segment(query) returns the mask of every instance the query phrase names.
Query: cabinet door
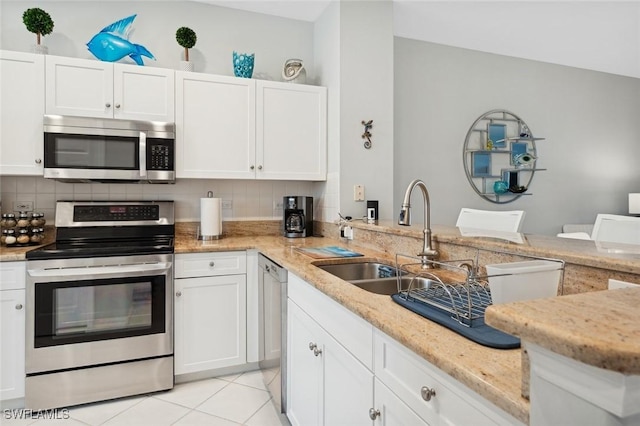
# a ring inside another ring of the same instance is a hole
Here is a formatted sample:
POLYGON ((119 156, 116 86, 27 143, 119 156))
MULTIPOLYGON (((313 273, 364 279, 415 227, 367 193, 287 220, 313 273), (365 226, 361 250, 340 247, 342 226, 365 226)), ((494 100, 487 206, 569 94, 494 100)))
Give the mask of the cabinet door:
POLYGON ((324 416, 324 425, 342 425, 346 426, 371 425, 369 411, 373 406, 373 392, 374 382, 373 373, 366 368, 352 355, 343 347, 327 335, 324 341, 324 349, 322 354, 324 365, 323 381, 324 385, 324 416))
POLYGON ((375 379, 375 399, 374 410, 377 410, 377 415, 375 425, 386 426, 415 426, 428 425, 399 398, 384 385, 380 380, 375 379))
POLYGON ((15 175, 43 175, 43 125, 44 103, 44 56, 17 52, 0 51, 0 173, 15 175))
POLYGON ((287 315, 288 338, 287 349, 287 415, 293 426, 311 426, 323 424, 322 417, 322 360, 321 353, 314 355, 314 348, 320 351, 324 349, 320 340, 320 327, 293 302, 289 300, 287 315))
POLYGON ((51 114, 92 117, 107 118, 113 118, 113 64, 96 61, 64 57, 46 56, 46 113, 51 114))
POLYGON ((114 64, 114 118, 154 121, 174 122, 174 71, 169 69, 144 67, 124 64, 114 64))
POLYGON ((327 88, 266 81, 257 81, 256 128, 256 147, 257 179, 306 180, 326 180, 327 158, 327 88))
POLYGON ((175 374, 181 374, 202 371, 243 364, 246 362, 246 275, 221 276, 181 279, 175 280, 175 374))
POLYGON ((176 125, 177 165, 176 174, 178 178, 214 178, 255 179, 255 81, 247 79, 182 72, 176 72, 176 125))
POLYGON ((6 290, 0 292, 0 334, 2 338, 2 344, 0 348, 0 400, 23 398, 25 393, 25 290, 6 290))

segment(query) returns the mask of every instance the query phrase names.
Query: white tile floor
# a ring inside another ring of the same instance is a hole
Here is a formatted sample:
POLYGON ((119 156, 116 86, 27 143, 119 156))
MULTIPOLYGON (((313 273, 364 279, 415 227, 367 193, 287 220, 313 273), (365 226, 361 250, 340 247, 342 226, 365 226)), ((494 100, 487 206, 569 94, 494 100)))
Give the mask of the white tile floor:
POLYGON ((278 413, 268 392, 263 383, 262 374, 259 370, 239 374, 175 385, 171 391, 73 407, 68 408, 69 419, 48 420, 44 419, 0 419, 1 426, 26 425, 43 426, 51 424, 62 424, 66 426, 106 425, 110 426, 139 425, 161 426, 166 425, 188 425, 235 426, 239 425, 254 426, 281 426, 288 425, 287 419, 278 413))

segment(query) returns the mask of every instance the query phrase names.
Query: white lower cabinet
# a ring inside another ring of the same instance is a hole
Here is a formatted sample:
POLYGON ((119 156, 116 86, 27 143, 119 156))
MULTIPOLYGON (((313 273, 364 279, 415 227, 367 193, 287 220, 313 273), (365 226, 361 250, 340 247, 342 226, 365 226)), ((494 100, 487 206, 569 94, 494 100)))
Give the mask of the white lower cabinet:
POLYGON ((288 331, 287 354, 287 414, 292 424, 304 426, 321 425, 371 425, 369 411, 373 406, 373 374, 371 365, 373 327, 369 324, 324 295, 290 272, 288 280, 288 299, 287 316, 288 331), (369 354, 360 358, 356 353, 369 354))
POLYGON ((176 254, 175 283, 175 375, 193 373, 245 364, 247 360, 246 263, 246 252, 235 252, 191 254, 176 254))
POLYGON ((24 398, 25 390, 25 262, 0 262, 0 334, 2 341, 0 348, 0 401, 24 398))
POLYGON ((368 323, 293 274, 289 274, 288 291, 288 415, 293 425, 417 425, 518 425, 522 423, 368 323))
POLYGON ((412 410, 396 395, 376 377, 375 382, 375 399, 373 411, 373 416, 376 420, 375 425, 392 426, 404 425, 411 426, 416 426, 429 425, 412 410))
POLYGON ((371 425, 368 412, 373 403, 373 374, 325 331, 306 313, 290 300, 288 306, 289 329, 288 386, 288 415, 292 424, 305 426, 318 425, 371 425))

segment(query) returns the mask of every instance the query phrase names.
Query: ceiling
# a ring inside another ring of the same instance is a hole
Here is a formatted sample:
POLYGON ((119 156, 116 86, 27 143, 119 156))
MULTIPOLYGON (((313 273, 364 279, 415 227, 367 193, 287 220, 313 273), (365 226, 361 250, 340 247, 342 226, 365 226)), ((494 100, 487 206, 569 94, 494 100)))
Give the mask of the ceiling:
MULTIPOLYGON (((640 78, 640 0, 572 0, 558 1, 522 0, 392 0, 394 13, 394 34, 398 36, 476 50, 640 78)), ((195 0, 204 3, 310 22, 314 22, 330 4, 331 0, 195 0)))

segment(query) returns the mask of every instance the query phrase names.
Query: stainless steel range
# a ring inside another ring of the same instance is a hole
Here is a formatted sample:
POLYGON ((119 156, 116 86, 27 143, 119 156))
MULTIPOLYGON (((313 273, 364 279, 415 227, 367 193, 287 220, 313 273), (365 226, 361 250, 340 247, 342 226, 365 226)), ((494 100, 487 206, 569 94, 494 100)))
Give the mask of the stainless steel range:
POLYGON ((27 253, 26 409, 49 409, 169 389, 173 387, 173 258, 175 230, 173 201, 112 202, 74 201, 56 203, 56 242, 27 253))

